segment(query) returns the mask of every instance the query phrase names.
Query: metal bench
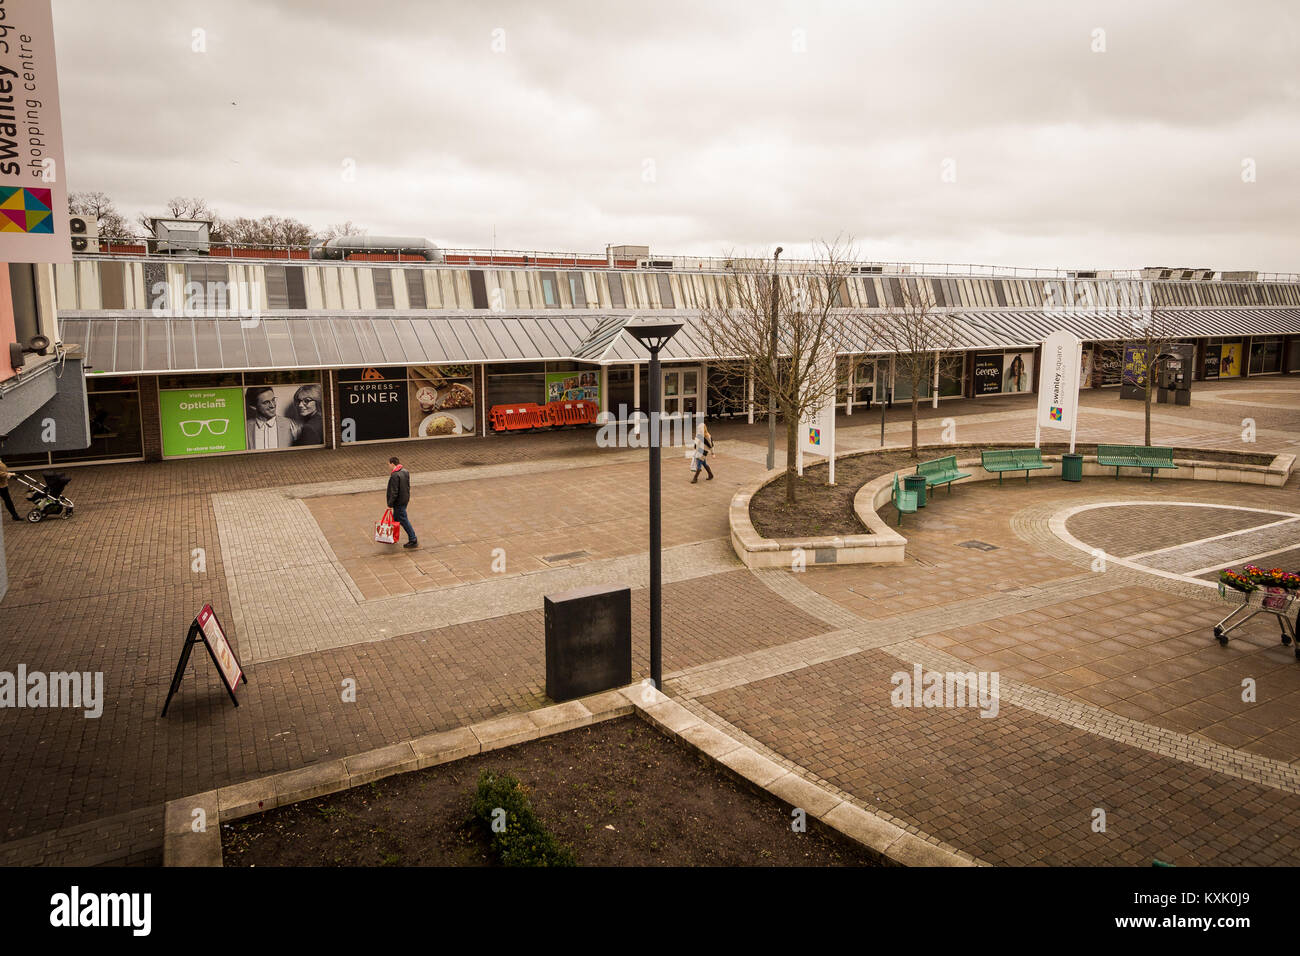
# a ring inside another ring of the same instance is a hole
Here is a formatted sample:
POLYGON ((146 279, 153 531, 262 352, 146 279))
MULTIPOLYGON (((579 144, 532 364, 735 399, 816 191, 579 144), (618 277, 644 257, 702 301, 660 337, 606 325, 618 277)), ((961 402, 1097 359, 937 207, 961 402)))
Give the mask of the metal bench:
POLYGON ((1034 448, 1025 449, 997 450, 981 451, 981 467, 986 471, 999 474, 999 483, 1002 483, 1004 472, 1024 471, 1027 483, 1029 479, 1029 471, 1048 469, 1052 466, 1043 463, 1040 449, 1034 448))
POLYGON ((918 463, 915 474, 925 476, 927 488, 946 483, 951 494, 951 482, 967 477, 971 477, 970 473, 965 473, 958 470, 956 456, 949 456, 939 459, 918 463))
POLYGON ((901 525, 902 515, 906 513, 915 513, 917 509, 917 496, 915 492, 908 491, 901 488, 897 472, 894 477, 891 499, 899 513, 898 525, 901 525))
POLYGON ((1149 470, 1149 480, 1153 480, 1155 471, 1161 469, 1177 469, 1178 467, 1173 461, 1173 449, 1169 447, 1153 446, 1107 445, 1098 445, 1097 460, 1099 464, 1116 467, 1116 476, 1118 480, 1120 467, 1135 467, 1149 470))

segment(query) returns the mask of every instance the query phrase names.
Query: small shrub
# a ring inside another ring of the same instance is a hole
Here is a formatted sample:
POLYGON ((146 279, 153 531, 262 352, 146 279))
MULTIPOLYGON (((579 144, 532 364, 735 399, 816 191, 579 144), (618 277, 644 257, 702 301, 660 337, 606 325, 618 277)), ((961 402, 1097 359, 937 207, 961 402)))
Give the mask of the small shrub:
POLYGON ((485 769, 480 776, 473 803, 473 813, 489 834, 492 848, 504 866, 577 866, 572 848, 560 845, 533 812, 523 788, 513 775, 499 775, 485 769), (505 828, 503 832, 493 831, 493 812, 498 809, 505 810, 505 828))

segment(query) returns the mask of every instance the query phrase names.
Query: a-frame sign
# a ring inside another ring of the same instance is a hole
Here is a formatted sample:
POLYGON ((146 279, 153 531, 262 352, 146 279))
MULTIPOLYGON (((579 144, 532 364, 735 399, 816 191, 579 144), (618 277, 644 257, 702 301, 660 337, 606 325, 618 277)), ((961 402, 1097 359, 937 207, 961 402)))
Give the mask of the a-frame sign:
POLYGON ((247 679, 210 604, 205 604, 191 624, 178 663, 161 715, 165 717, 170 701, 179 688, 194 644, 201 641, 207 649, 219 673, 233 703, 238 706, 235 689, 241 679, 246 685, 247 679))

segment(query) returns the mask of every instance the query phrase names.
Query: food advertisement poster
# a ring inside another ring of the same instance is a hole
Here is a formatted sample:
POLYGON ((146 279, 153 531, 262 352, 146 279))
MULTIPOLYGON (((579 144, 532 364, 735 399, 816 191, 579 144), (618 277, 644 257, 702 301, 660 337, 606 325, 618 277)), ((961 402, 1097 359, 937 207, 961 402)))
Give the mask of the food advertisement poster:
POLYGON ((434 438, 470 435, 475 433, 475 400, 473 388, 472 367, 468 365, 451 365, 447 366, 413 366, 408 368, 408 416, 410 437, 434 438))

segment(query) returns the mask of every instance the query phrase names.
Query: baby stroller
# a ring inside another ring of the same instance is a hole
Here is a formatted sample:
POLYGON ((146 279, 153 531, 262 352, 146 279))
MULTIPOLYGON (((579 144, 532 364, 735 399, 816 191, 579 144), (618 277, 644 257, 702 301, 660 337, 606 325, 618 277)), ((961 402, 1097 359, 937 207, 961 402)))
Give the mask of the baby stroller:
POLYGON ((61 494, 71 479, 62 473, 46 473, 43 477, 43 487, 24 475, 14 475, 15 480, 32 491, 25 498, 36 506, 27 515, 27 520, 35 524, 45 518, 59 516, 63 518, 71 518, 74 510, 73 502, 61 494))

